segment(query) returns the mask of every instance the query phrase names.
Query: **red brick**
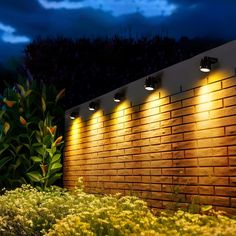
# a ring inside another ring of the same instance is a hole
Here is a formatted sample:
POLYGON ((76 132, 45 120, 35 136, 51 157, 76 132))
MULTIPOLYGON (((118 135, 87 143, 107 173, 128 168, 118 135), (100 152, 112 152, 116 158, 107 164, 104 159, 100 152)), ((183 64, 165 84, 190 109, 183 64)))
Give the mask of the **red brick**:
POLYGON ((180 142, 172 143, 172 146, 173 150, 189 149, 196 148, 197 146, 197 142, 195 141, 183 141, 185 142, 180 142))
POLYGON ((231 96, 233 97, 224 98, 223 102, 224 100, 224 106, 226 107, 234 105, 236 105, 236 96, 231 96))
POLYGON ((215 193, 216 195, 225 196, 236 197, 236 187, 220 187, 216 186, 215 189, 215 193))
POLYGON ((222 99, 217 100, 213 101, 212 101, 205 103, 197 105, 196 106, 196 112, 210 111, 213 110, 218 109, 223 107, 223 103, 222 99))
POLYGON ((171 114, 172 117, 177 117, 187 115, 192 114, 196 111, 195 110, 194 106, 190 106, 192 107, 187 107, 175 110, 172 111, 171 114))
POLYGON ((230 126, 226 127, 226 135, 236 135, 236 125, 232 126, 230 126))
POLYGON ((176 95, 171 96, 171 102, 174 102, 189 98, 194 96, 194 90, 192 89, 190 90, 176 94, 176 95))
POLYGON ((215 175, 218 176, 236 176, 236 167, 215 167, 214 170, 215 175))
POLYGON ((213 174, 213 167, 202 167, 196 168, 198 167, 195 167, 191 168, 186 168, 186 175, 189 176, 212 176, 213 174))
POLYGON ((196 177, 192 177, 178 176, 174 176, 173 179, 173 183, 176 184, 183 184, 190 185, 194 185, 198 184, 198 178, 196 177))
POLYGON ((176 167, 191 167, 198 166, 198 164, 197 159, 181 159, 177 160, 173 160, 173 166, 176 167))
POLYGON ((179 102, 174 102, 170 104, 161 106, 160 109, 161 113, 162 112, 170 111, 176 109, 183 107, 182 106, 181 102, 177 101, 179 102))
POLYGON ((160 160, 156 161, 152 161, 151 163, 151 167, 153 168, 158 167, 172 167, 172 160, 160 160))
POLYGON ((184 168, 166 168, 164 169, 163 167, 162 171, 162 175, 184 175, 185 173, 185 172, 184 168))
POLYGON ((236 146, 230 146, 229 148, 228 146, 228 151, 229 155, 236 155, 236 146))
POLYGON ((208 158, 199 158, 198 160, 199 166, 227 166, 228 164, 228 157, 210 157, 208 158))
POLYGON ((175 135, 171 135, 163 136, 161 138, 161 143, 168 143, 172 142, 183 141, 183 134, 173 134, 175 135))
POLYGON ((210 117, 213 118, 217 118, 229 116, 236 115, 236 106, 230 106, 232 107, 228 107, 220 109, 210 111, 210 117))
POLYGON ((232 77, 234 78, 230 78, 222 81, 223 85, 223 88, 226 88, 231 87, 236 85, 236 77, 232 77))
POLYGON ((227 177, 218 177, 212 176, 202 177, 203 176, 199 177, 199 184, 202 185, 228 185, 229 183, 229 178, 227 177))

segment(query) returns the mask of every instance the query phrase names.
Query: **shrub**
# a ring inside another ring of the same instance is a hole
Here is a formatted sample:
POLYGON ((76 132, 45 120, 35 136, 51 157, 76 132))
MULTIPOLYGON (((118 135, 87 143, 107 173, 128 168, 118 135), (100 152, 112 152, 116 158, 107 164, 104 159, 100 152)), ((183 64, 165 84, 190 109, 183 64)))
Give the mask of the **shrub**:
POLYGON ((119 194, 106 196, 89 194, 84 193, 81 189, 75 189, 71 192, 57 187, 52 187, 43 192, 36 189, 28 185, 23 185, 22 187, 11 191, 6 191, 4 195, 0 196, 0 235, 7 236, 11 236, 15 235, 22 236, 38 236, 42 235, 49 236, 74 236, 79 235, 90 236, 94 235, 123 236, 139 235, 144 236, 196 236, 200 235, 205 236, 236 236, 236 221, 211 210, 207 215, 194 214, 180 210, 172 214, 163 212, 158 216, 154 216, 148 208, 146 203, 136 197, 127 196, 123 197, 119 194))
POLYGON ((61 160, 61 150, 62 138, 57 126, 64 113, 57 101, 63 94, 64 90, 58 93, 53 86, 46 86, 45 84, 32 80, 19 79, 15 86, 6 88, 0 98, 0 172, 2 173, 0 177, 0 189, 4 187, 11 188, 19 186, 23 183, 30 183, 39 188, 44 189, 52 184, 61 177, 62 173, 58 172, 62 169, 61 160))

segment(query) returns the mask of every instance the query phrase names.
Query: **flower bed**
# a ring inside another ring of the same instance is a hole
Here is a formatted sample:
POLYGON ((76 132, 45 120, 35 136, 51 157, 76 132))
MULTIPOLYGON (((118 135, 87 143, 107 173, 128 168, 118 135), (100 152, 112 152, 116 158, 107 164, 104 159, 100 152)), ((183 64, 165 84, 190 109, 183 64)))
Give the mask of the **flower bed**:
POLYGON ((208 215, 193 214, 179 210, 171 215, 163 212, 158 216, 154 216, 148 208, 146 203, 136 197, 127 196, 122 198, 119 194, 111 196, 104 196, 88 194, 79 189, 70 192, 64 189, 54 187, 47 191, 41 192, 30 186, 25 185, 12 191, 6 191, 4 195, 0 196, 0 235, 6 236, 11 235, 45 235, 49 236, 98 235, 137 235, 150 236, 154 235, 161 236, 187 236, 194 235, 212 236, 216 235, 223 236, 232 236, 236 235, 236 220, 227 217, 213 212, 208 215))

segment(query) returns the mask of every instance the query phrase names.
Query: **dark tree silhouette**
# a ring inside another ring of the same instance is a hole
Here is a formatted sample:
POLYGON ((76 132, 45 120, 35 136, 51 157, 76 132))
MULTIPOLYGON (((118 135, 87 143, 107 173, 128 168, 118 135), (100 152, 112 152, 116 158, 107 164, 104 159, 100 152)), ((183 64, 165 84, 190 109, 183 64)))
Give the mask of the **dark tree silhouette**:
POLYGON ((24 62, 25 66, 35 79, 43 80, 47 83, 52 83, 59 89, 66 87, 66 107, 68 108, 86 101, 149 74, 181 61, 189 58, 201 52, 219 45, 223 42, 214 40, 198 39, 189 39, 184 37, 177 41, 177 40, 168 37, 164 38, 159 37, 134 39, 132 38, 123 38, 116 36, 112 38, 82 39, 75 40, 64 38, 36 39, 25 48, 24 55, 24 62))

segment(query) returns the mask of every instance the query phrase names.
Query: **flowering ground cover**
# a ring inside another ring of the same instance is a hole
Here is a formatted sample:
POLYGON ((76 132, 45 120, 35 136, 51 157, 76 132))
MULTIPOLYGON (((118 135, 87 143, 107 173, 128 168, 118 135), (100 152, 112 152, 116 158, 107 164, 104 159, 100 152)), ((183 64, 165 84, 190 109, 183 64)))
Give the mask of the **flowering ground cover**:
POLYGON ((146 202, 136 197, 130 196, 123 197, 119 194, 111 196, 107 196, 87 194, 80 188, 70 191, 56 187, 52 187, 45 191, 40 191, 28 185, 23 185, 22 187, 11 191, 6 191, 0 198, 0 236, 31 235, 64 236, 82 235, 84 236, 95 235, 108 235, 117 236, 121 235, 162 236, 196 236, 200 235, 207 236, 236 236, 236 220, 219 214, 212 211, 207 215, 193 214, 180 210, 171 214, 162 212, 155 216, 147 206, 146 202))

